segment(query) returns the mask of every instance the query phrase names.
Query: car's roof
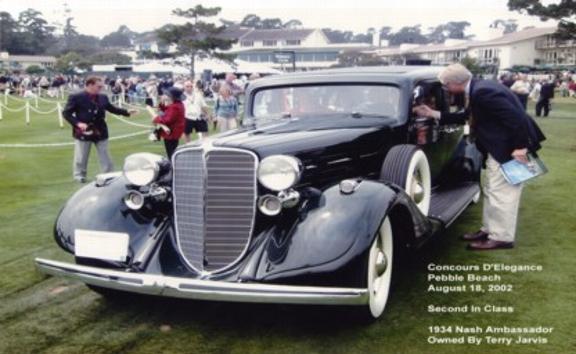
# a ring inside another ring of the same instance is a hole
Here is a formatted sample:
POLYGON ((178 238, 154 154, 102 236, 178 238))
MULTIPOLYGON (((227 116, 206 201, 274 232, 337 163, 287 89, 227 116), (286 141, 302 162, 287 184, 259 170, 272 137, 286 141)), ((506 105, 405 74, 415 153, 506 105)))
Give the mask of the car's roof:
POLYGON ((270 76, 257 80, 250 84, 253 88, 280 85, 304 83, 323 82, 372 81, 376 82, 399 83, 403 82, 435 79, 443 67, 439 66, 369 66, 367 67, 351 67, 292 73, 270 76))

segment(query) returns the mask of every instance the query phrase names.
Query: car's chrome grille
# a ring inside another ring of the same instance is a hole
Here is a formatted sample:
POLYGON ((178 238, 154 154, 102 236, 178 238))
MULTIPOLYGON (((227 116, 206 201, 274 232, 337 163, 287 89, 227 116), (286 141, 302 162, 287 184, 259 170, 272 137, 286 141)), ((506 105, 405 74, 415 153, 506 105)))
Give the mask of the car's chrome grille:
POLYGON ((189 149, 178 151, 174 157, 174 207, 178 244, 183 256, 191 266, 200 271, 214 271, 225 268, 233 263, 241 256, 250 239, 255 211, 256 191, 256 170, 257 160, 255 154, 242 150, 216 148, 205 152, 201 149, 189 149))

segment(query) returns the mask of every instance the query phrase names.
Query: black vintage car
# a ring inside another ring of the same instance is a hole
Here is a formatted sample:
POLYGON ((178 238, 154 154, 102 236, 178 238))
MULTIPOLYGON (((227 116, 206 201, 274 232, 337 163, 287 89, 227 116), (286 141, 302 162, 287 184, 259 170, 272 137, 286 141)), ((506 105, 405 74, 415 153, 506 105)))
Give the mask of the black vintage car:
POLYGON ((155 154, 139 153, 126 157, 123 173, 104 174, 71 197, 57 217, 54 233, 58 246, 75 255, 75 264, 36 258, 40 271, 83 281, 92 289, 106 295, 128 292, 203 300, 311 304, 349 305, 373 318, 381 316, 387 302, 394 265, 404 249, 418 247, 431 236, 449 226, 468 205, 478 199, 481 158, 465 134, 465 127, 447 125, 412 115, 412 106, 423 103, 444 111, 458 109, 459 97, 449 97, 436 78, 439 68, 410 66, 339 69, 264 78, 249 84, 242 128, 179 147, 171 162, 155 154))

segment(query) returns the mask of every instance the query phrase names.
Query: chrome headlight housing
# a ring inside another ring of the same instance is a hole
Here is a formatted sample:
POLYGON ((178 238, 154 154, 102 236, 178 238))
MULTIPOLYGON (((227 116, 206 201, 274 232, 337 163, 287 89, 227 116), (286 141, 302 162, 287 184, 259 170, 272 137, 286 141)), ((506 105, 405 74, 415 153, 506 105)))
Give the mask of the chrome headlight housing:
POLYGON ((124 177, 132 184, 138 186, 146 186, 157 180, 160 173, 161 167, 166 160, 163 156, 150 153, 136 153, 126 157, 123 168, 124 177))
POLYGON ((265 187, 274 191, 283 191, 292 187, 299 181, 302 171, 301 163, 297 158, 285 155, 273 155, 263 159, 259 164, 258 173, 258 181, 265 187))

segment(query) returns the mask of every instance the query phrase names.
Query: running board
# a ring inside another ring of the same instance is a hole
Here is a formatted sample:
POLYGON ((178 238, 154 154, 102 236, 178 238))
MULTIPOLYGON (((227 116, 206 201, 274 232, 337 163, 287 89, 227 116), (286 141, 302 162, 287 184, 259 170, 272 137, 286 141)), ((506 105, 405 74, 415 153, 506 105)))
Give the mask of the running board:
POLYGON ((435 191, 432 193, 429 213, 429 217, 440 221, 447 228, 466 208, 480 191, 479 183, 471 182, 452 189, 446 189, 439 191, 435 191))

